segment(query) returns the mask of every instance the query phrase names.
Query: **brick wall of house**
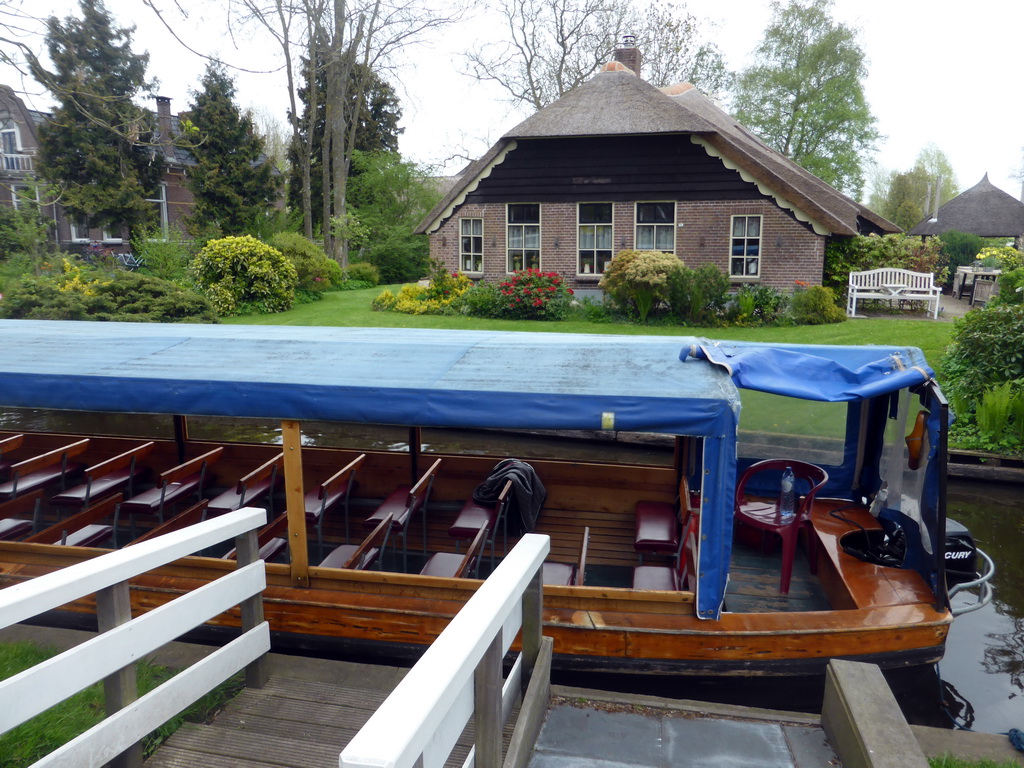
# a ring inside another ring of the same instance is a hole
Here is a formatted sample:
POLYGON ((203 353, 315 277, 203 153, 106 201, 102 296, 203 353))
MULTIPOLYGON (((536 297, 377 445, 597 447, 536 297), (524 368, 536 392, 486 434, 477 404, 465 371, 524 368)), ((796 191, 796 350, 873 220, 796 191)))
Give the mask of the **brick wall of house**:
MULTIPOLYGON (((769 200, 696 202, 682 201, 676 203, 676 253, 691 269, 709 262, 728 274, 732 215, 762 215, 761 252, 761 272, 759 278, 735 279, 736 284, 748 283, 768 285, 785 292, 791 291, 798 280, 810 284, 821 284, 825 240, 769 200)), ((431 257, 442 260, 452 271, 459 268, 459 221, 463 218, 483 218, 484 271, 470 276, 494 282, 506 280, 506 208, 504 204, 487 203, 461 205, 430 237, 431 257)), ((574 289, 596 288, 601 276, 577 275, 577 207, 575 203, 543 203, 541 207, 541 270, 559 272, 574 289)), ((634 247, 635 202, 615 202, 613 210, 613 252, 634 247)))

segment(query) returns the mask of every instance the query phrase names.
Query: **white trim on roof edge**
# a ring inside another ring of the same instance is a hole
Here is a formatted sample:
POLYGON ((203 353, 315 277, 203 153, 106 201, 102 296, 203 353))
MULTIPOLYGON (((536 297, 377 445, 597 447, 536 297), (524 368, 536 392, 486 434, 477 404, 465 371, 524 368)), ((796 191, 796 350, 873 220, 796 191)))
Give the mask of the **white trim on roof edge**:
POLYGON ((713 147, 696 134, 690 134, 691 141, 700 146, 710 155, 720 160, 727 168, 737 171, 743 180, 756 186, 761 193, 772 198, 779 206, 792 212, 799 221, 810 224, 816 234, 829 237, 833 232, 822 224, 815 220, 801 209, 787 200, 761 181, 753 177, 744 169, 722 155, 713 147))
POLYGON ((454 209, 464 202, 468 194, 477 188, 481 180, 489 176, 493 169, 504 161, 508 153, 514 150, 517 146, 516 140, 510 140, 508 145, 486 166, 480 172, 471 182, 465 185, 459 194, 431 223, 425 231, 428 235, 437 231, 443 221, 452 215, 454 209))

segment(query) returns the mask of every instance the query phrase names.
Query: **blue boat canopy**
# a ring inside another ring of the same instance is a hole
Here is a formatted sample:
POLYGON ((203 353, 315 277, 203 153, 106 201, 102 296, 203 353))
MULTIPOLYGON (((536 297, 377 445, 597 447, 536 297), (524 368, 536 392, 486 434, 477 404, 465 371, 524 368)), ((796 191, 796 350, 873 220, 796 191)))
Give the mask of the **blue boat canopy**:
POLYGON ((740 387, 817 400, 844 401, 867 398, 926 381, 932 374, 917 349, 878 347, 824 347, 716 342, 690 337, 268 326, 160 324, 0 320, 0 406, 88 411, 270 418, 449 427, 608 430, 655 432, 704 438, 702 540, 699 552, 697 614, 711 620, 720 615, 728 579, 740 387))

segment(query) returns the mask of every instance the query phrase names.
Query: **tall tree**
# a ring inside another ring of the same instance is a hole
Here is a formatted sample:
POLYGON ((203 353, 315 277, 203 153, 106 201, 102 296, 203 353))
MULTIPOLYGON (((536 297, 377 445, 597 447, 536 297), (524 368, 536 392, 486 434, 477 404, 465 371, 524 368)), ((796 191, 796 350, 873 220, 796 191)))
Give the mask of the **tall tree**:
POLYGON ((913 167, 907 171, 886 173, 876 180, 868 204, 870 208, 904 229, 910 228, 958 194, 957 180, 948 157, 934 145, 929 145, 920 152, 913 167))
POLYGON ((834 21, 831 15, 832 0, 792 0, 786 5, 773 1, 773 17, 755 53, 755 63, 738 75, 734 104, 737 119, 767 143, 825 181, 853 197, 859 197, 863 188, 865 154, 873 149, 879 133, 864 94, 862 82, 867 73, 864 53, 858 42, 856 30, 834 21))
POLYGON ((63 22, 52 16, 47 22, 46 46, 54 69, 48 70, 37 60, 31 64, 34 77, 49 88, 58 104, 50 120, 40 127, 39 176, 61 188, 61 203, 74 215, 85 218, 91 226, 110 227, 126 226, 133 232, 148 223, 154 214, 153 206, 145 199, 154 197, 163 169, 152 142, 155 128, 153 114, 133 104, 133 98, 152 89, 144 77, 149 55, 132 53, 131 46, 133 28, 117 28, 101 0, 80 0, 81 18, 69 16, 63 22))
POLYGON ((644 77, 658 87, 685 80, 708 92, 714 92, 728 86, 730 79, 720 53, 713 43, 701 40, 700 23, 678 1, 647 7, 644 13, 638 13, 628 0, 498 0, 497 11, 502 17, 505 34, 502 42, 484 44, 466 54, 470 73, 479 80, 495 82, 505 90, 512 101, 538 109, 554 101, 589 78, 599 66, 611 60, 613 52, 625 35, 633 35, 644 58, 644 77))
MULTIPOLYGON (((316 72, 320 83, 311 85, 308 81, 298 92, 303 109, 298 136, 294 138, 289 148, 290 170, 287 195, 289 205, 296 210, 303 210, 302 199, 307 190, 310 196, 311 223, 310 232, 323 232, 323 192, 322 153, 326 111, 325 96, 326 90, 326 74, 323 67, 308 68, 304 66, 303 71, 309 73, 316 72), (305 188, 299 156, 302 152, 309 152, 311 160, 309 186, 305 188)), ((367 83, 363 97, 362 109, 357 111, 352 105, 352 114, 358 114, 353 150, 361 152, 397 152, 399 136, 403 130, 398 124, 402 114, 397 94, 390 84, 374 72, 363 73, 361 67, 355 67, 352 77, 365 77, 367 83)))
POLYGON ((194 102, 187 114, 200 139, 190 148, 197 164, 189 170, 188 185, 194 196, 194 207, 188 223, 195 228, 215 227, 222 235, 248 234, 276 199, 277 185, 271 162, 264 154, 263 140, 256 132, 249 113, 242 113, 234 101, 235 84, 221 63, 215 61, 208 64, 201 82, 202 90, 193 93, 194 102))

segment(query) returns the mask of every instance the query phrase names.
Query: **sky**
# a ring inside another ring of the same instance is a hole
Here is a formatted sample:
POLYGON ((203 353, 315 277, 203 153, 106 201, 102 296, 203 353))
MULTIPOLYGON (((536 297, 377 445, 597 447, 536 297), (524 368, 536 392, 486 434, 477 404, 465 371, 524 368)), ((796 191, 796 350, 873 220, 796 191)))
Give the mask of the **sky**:
MULTIPOLYGON (((1019 98, 1021 64, 1014 37, 1024 26, 1024 3, 1001 0, 973 0, 970 4, 948 0, 834 0, 833 18, 858 29, 869 66, 864 90, 882 137, 872 159, 883 170, 910 170, 920 150, 932 144, 949 156, 961 191, 978 183, 987 172, 992 183, 1018 198, 1022 187, 1018 177, 1024 144, 1024 100, 1019 98)), ((498 87, 468 77, 462 53, 477 41, 500 38, 501 28, 483 11, 474 9, 458 24, 407 50, 388 77, 399 93, 403 112, 400 148, 406 158, 454 172, 529 114, 505 101, 498 87)), ((228 30, 225 0, 153 0, 177 35, 203 54, 216 55, 235 68, 239 105, 284 118, 287 101, 282 59, 273 42, 253 30, 228 30), (176 7, 191 9, 183 20, 176 7)), ((205 59, 180 44, 143 0, 105 0, 119 25, 137 25, 132 50, 150 53, 149 75, 159 80, 158 95, 171 97, 174 112, 186 110, 205 67, 205 59)), ((768 0, 687 0, 688 11, 709 23, 707 36, 716 42, 733 71, 747 66, 772 13, 768 0)), ((13 71, 0 69, 2 82, 29 93, 29 106, 45 110, 52 106, 48 97, 13 71)), ((78 7, 74 0, 20 0, 33 15, 66 15, 78 7)))

